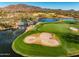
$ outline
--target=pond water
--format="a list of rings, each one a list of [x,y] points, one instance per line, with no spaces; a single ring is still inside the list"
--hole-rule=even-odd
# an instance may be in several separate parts
[[[37,21],[42,22],[54,22],[58,20],[55,18],[42,18]]]
[[[60,20],[69,21],[74,21],[76,19],[72,18],[42,18],[37,21],[42,22],[55,22]]]
[[[74,18],[58,18],[61,20],[74,20]]]
[[[19,28],[19,29],[14,30],[10,30],[0,31],[0,57],[4,56],[2,57],[9,56],[9,57],[14,56],[14,57],[21,56],[19,55],[14,52],[13,51],[11,47],[12,45],[13,40],[14,41],[16,37],[23,33],[26,29],[27,25],[25,23],[24,25],[20,25]]]
[[[0,31],[0,56],[20,56],[16,54],[15,54],[12,49],[11,46],[14,39],[23,32],[22,30],[18,30],[14,31],[10,30],[6,30],[8,31]]]

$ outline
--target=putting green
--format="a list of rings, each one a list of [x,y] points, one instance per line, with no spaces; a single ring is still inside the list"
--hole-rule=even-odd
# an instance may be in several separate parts
[[[67,24],[59,24],[55,23],[57,24],[53,23],[47,23],[45,24],[40,24],[36,26],[35,27],[34,29],[24,33],[15,39],[12,45],[12,49],[18,54],[22,55],[23,56],[69,56],[78,55],[79,53],[79,41],[78,38],[79,40],[79,35],[77,35],[77,34],[72,32],[69,28],[70,26],[74,26],[73,25]],[[30,45],[32,44],[27,44],[23,42],[24,38],[29,35],[37,33],[41,33],[39,32],[47,32],[56,34],[56,36],[58,36],[61,43],[60,44],[62,45],[55,47],[51,47],[43,46],[34,44]],[[77,33],[79,33],[78,31]],[[76,37],[73,37],[74,36]]]

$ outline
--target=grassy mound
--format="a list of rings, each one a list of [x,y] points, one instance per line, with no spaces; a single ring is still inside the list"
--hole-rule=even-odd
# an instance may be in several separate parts
[[[79,53],[79,43],[77,42],[78,40],[79,41],[78,39],[79,35],[76,34],[79,33],[79,32],[75,33],[74,33],[68,28],[71,26],[78,27],[79,25],[75,26],[77,25],[64,24],[63,22],[63,24],[53,23],[46,23],[44,24],[40,24],[36,26],[35,27],[34,29],[24,33],[15,39],[12,45],[12,49],[17,53],[23,56],[69,56],[78,55]],[[50,47],[44,46],[33,44],[34,45],[26,44],[24,43],[23,40],[26,36],[37,33],[41,33],[39,32],[47,32],[56,34],[58,36],[61,43],[61,45],[56,47]],[[74,36],[75,34],[76,37],[76,38],[73,38],[73,41],[71,37]],[[75,40],[77,39],[77,41]],[[71,35],[71,36],[68,35]],[[74,35],[73,34],[72,36],[73,33]]]

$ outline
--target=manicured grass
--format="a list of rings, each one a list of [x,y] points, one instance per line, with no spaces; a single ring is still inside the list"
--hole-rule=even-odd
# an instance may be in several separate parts
[[[69,39],[71,39],[70,35],[69,38],[66,34],[72,35],[71,34],[77,35],[75,34],[77,33],[73,34],[75,33],[71,33],[73,32],[68,28],[72,25],[68,24],[66,24],[62,23],[64,24],[54,23],[44,23],[46,24],[41,24],[35,27],[36,28],[32,30],[24,33],[15,39],[12,45],[12,49],[17,53],[23,56],[70,56],[79,54],[79,43],[78,43],[75,41],[75,42],[71,40]],[[32,44],[34,45],[26,44],[24,43],[23,40],[25,37],[31,34],[35,33],[39,33],[40,32],[46,32],[55,33],[59,38],[60,42],[60,46],[56,47],[49,47],[38,45]],[[72,39],[76,40],[76,38],[74,38]]]

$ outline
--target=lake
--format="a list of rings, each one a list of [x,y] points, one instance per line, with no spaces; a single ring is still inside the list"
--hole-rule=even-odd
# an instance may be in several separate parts
[[[12,43],[16,38],[17,37],[21,34],[25,32],[27,25],[28,24],[23,24],[25,25],[22,24],[18,26],[20,27],[19,28],[15,30],[10,30],[12,29],[8,30],[0,31],[0,57],[9,56],[9,57],[14,56],[14,57],[21,56],[17,54],[12,50],[11,45],[12,47]]]
[[[37,21],[42,22],[55,22],[60,20],[69,21],[75,21],[75,19],[73,18],[42,18]]]
[[[42,18],[37,21],[42,22],[54,22],[58,20],[55,18]]]

